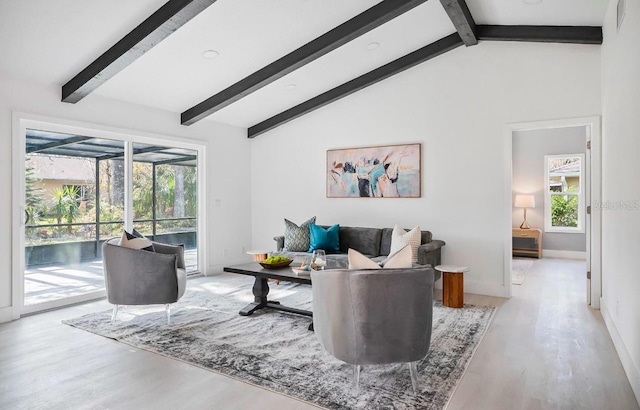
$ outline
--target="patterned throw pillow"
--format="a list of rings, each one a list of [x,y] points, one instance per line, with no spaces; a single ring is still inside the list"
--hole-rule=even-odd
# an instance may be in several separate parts
[[[413,267],[411,249],[409,246],[405,246],[405,247],[392,255],[380,263],[378,263],[368,258],[357,251],[352,249],[348,249],[348,257],[349,269],[396,269],[409,268]]]
[[[417,262],[417,252],[421,242],[421,231],[419,225],[407,232],[397,224],[393,228],[390,249],[390,254],[397,252],[405,246],[410,245],[412,253],[412,261]]]
[[[152,242],[144,236],[140,237],[135,236],[125,230],[121,238],[119,245],[128,248],[155,252]]]
[[[315,223],[316,217],[314,216],[299,226],[292,222],[284,218],[285,223],[284,240],[284,247],[283,251],[288,252],[307,252],[310,245],[310,238],[309,225]]]

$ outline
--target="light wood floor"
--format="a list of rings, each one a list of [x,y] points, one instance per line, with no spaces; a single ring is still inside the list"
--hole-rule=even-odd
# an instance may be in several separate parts
[[[523,285],[514,287],[514,297],[510,300],[466,294],[464,302],[499,306],[498,311],[454,395],[447,409],[593,409],[630,410],[639,408],[599,312],[585,306],[584,266],[583,262],[543,259],[535,262]],[[61,324],[60,320],[110,308],[104,300],[41,314],[0,325],[0,409],[85,409],[312,409],[316,407],[183,363],[140,350]],[[199,278],[190,282],[190,286],[213,279]]]

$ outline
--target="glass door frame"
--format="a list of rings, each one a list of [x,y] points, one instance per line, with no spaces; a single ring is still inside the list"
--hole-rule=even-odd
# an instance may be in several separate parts
[[[206,183],[205,160],[206,144],[180,138],[121,129],[93,124],[14,112],[12,130],[12,258],[12,277],[11,302],[13,319],[29,314],[62,307],[105,297],[107,293],[103,290],[29,306],[24,305],[25,242],[25,189],[26,129],[37,129],[120,141],[124,141],[125,179],[125,198],[124,227],[129,230],[133,227],[133,199],[131,194],[133,183],[133,143],[160,144],[172,147],[189,149],[197,152],[197,227],[196,238],[198,271],[203,272],[206,266]]]

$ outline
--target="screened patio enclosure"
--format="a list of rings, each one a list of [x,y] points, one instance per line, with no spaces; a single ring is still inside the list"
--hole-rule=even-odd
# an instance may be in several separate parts
[[[80,293],[104,290],[102,267],[101,246],[104,241],[122,235],[125,224],[125,142],[122,141],[28,129],[26,133],[25,230],[25,306],[76,295]],[[189,149],[140,143],[133,143],[131,155],[132,161],[131,210],[134,229],[156,242],[184,245],[188,273],[197,272],[197,152]]]

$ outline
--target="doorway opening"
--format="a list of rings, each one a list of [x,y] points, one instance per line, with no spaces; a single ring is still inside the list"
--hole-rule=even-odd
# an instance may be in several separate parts
[[[510,298],[512,287],[522,284],[529,270],[540,257],[584,260],[585,301],[598,309],[600,294],[600,235],[598,210],[591,207],[591,203],[598,203],[600,199],[599,175],[600,165],[599,155],[600,127],[599,117],[587,118],[539,122],[507,125],[505,134],[508,151],[508,192],[505,191],[505,200],[509,209],[508,218],[509,234],[505,241],[505,287]]]

